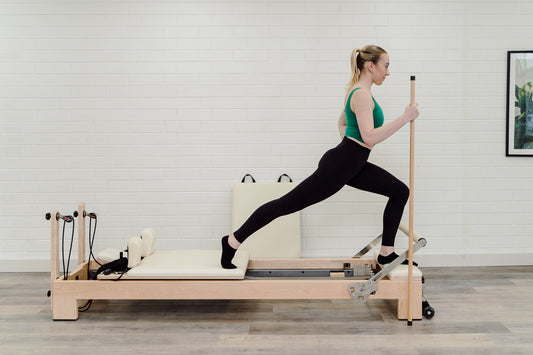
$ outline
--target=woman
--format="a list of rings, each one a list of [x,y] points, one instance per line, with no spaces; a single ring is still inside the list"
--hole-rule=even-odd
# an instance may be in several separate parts
[[[383,111],[373,97],[371,91],[372,84],[381,85],[389,74],[389,57],[386,51],[377,46],[370,45],[353,51],[351,57],[352,78],[348,86],[343,112],[339,118],[339,130],[342,140],[336,147],[327,151],[319,162],[317,170],[288,193],[280,198],[267,203],[258,208],[238,230],[228,236],[222,237],[222,251],[221,264],[223,268],[231,269],[237,267],[231,263],[238,247],[252,234],[278,217],[296,212],[330,197],[346,185],[389,197],[383,216],[382,246],[377,261],[382,265],[393,261],[398,256],[394,251],[394,241],[404,208],[409,196],[409,190],[406,185],[386,171],[367,161],[372,148],[392,135],[409,122],[417,118],[419,114],[418,104],[408,105],[401,116],[384,125]]]

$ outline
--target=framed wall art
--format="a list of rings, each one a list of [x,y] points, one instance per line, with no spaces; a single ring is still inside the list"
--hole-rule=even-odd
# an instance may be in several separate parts
[[[507,86],[507,105],[506,156],[533,156],[533,55],[533,51],[508,51]]]

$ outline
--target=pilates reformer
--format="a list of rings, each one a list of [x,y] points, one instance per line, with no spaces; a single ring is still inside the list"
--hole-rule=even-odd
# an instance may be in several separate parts
[[[355,299],[365,303],[368,299],[392,299],[398,301],[397,317],[401,320],[407,320],[407,291],[408,281],[406,275],[407,265],[400,265],[407,257],[407,250],[392,263],[382,267],[372,258],[362,257],[380,243],[381,235],[351,258],[323,259],[248,260],[248,255],[243,253],[235,262],[241,274],[232,274],[233,270],[222,269],[219,265],[220,251],[200,251],[221,274],[199,277],[193,273],[185,276],[143,274],[132,276],[134,270],[150,260],[165,259],[164,252],[147,256],[141,262],[140,251],[153,248],[154,238],[147,238],[148,247],[142,245],[143,241],[128,244],[128,255],[137,265],[121,273],[100,274],[95,280],[91,277],[99,267],[95,260],[91,261],[92,245],[88,260],[85,259],[85,217],[96,216],[85,211],[85,203],[80,202],[77,213],[78,219],[78,267],[72,272],[59,273],[59,221],[73,218],[54,211],[46,216],[51,222],[51,303],[53,320],[74,320],[78,319],[78,301],[105,299],[218,299]],[[423,277],[418,268],[414,267],[412,297],[412,319],[419,320],[424,316],[429,319],[435,312],[423,298],[422,289]],[[426,240],[415,232],[413,253],[426,244]],[[183,250],[179,253],[187,264],[187,255],[199,251]],[[408,234],[406,225],[402,223],[399,228],[403,233]]]
[[[91,236],[89,234],[90,258],[85,261],[85,217],[96,218],[96,213],[87,213],[83,201],[79,204],[77,213],[78,221],[78,266],[72,273],[67,272],[70,256],[66,267],[63,253],[63,275],[59,275],[59,220],[69,223],[74,221],[73,216],[63,216],[56,210],[46,216],[51,222],[51,300],[53,320],[77,320],[79,310],[83,311],[96,299],[354,299],[364,302],[370,299],[397,299],[397,317],[412,326],[412,319],[432,318],[435,312],[423,296],[422,287],[424,279],[420,270],[413,265],[413,253],[426,245],[426,240],[415,232],[413,226],[414,204],[413,200],[414,182],[414,122],[410,121],[409,226],[401,222],[399,229],[409,237],[409,248],[391,263],[383,267],[374,260],[362,258],[381,242],[380,235],[351,258],[335,259],[253,259],[245,252],[236,255],[234,262],[239,268],[232,270],[222,269],[218,264],[221,251],[196,251],[186,250],[178,252],[164,251],[156,255],[153,251],[154,234],[147,232],[143,240],[144,230],[140,239],[133,238],[128,241],[128,251],[127,268],[118,274],[110,272],[105,275],[97,275],[99,261],[93,256]],[[186,265],[194,260],[200,260],[209,264],[202,264],[192,271],[176,273],[184,264],[169,269],[167,264],[183,260]],[[415,77],[411,75],[411,104],[414,104]],[[78,300],[91,300],[79,309]],[[117,264],[125,264],[126,260],[121,254]],[[400,265],[407,259],[409,265]],[[187,258],[194,252],[193,258]]]

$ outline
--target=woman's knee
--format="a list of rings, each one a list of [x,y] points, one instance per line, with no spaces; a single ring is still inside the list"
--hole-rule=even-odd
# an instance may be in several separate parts
[[[401,199],[405,203],[408,201],[410,193],[409,188],[408,186],[403,183],[402,182],[398,189],[397,194],[397,198]]]

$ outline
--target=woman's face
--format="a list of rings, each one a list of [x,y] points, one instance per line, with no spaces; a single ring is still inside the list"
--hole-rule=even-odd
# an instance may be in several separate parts
[[[369,69],[372,74],[373,81],[377,85],[382,85],[386,77],[390,75],[390,73],[388,69],[389,65],[389,57],[387,53],[380,54],[380,58],[377,64],[370,63]]]

